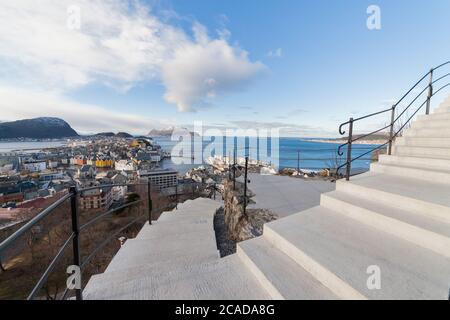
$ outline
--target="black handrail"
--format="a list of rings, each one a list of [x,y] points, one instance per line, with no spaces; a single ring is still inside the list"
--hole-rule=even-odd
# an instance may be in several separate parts
[[[6,239],[0,243],[0,255],[16,241],[54,210],[64,204],[67,200],[71,199],[71,211],[72,231],[69,237],[60,248],[28,296],[28,300],[34,299],[45,283],[71,242],[73,249],[73,258],[74,264],[82,270],[89,261],[113,238],[126,229],[143,218],[141,215],[108,237],[99,245],[94,250],[82,263],[80,259],[79,242],[79,233],[94,223],[111,214],[122,209],[142,203],[142,199],[111,209],[92,219],[81,226],[78,225],[78,206],[77,195],[89,190],[128,186],[138,186],[143,185],[147,186],[147,193],[149,209],[148,212],[148,220],[151,225],[152,216],[151,182],[148,179],[147,183],[117,184],[102,185],[79,189],[75,187],[71,187],[68,193],[63,196],[38,214]],[[76,289],[76,300],[82,300],[82,294],[81,289]],[[62,295],[62,299],[66,299],[69,291],[67,287]],[[2,265],[1,270],[7,271]]]
[[[434,91],[434,85],[438,82],[450,76],[449,72],[435,79],[434,78],[435,72],[445,66],[450,64],[450,60],[433,68],[422,77],[390,108],[363,116],[358,118],[351,118],[347,121],[341,124],[338,129],[340,134],[343,135],[347,132],[343,130],[344,126],[349,126],[349,133],[347,142],[339,146],[337,152],[339,156],[343,156],[342,148],[347,145],[347,159],[345,163],[338,167],[336,173],[338,174],[340,169],[346,167],[346,180],[349,180],[351,173],[351,166],[354,161],[359,159],[364,156],[387,146],[389,155],[392,155],[392,144],[394,140],[410,122],[417,113],[426,105],[426,116],[430,113],[431,98],[444,89],[450,86],[450,82],[441,86],[438,90]],[[353,127],[355,122],[391,111],[391,119],[389,124],[368,134],[360,135],[354,139],[353,134]],[[387,129],[390,128],[389,137],[386,143],[380,145],[357,157],[352,158],[352,143]],[[401,118],[411,107],[428,89],[428,94],[426,99],[402,125],[398,131],[394,132],[394,125],[399,122]],[[429,82],[413,100],[396,116],[396,111],[402,101],[412,93],[428,76]]]

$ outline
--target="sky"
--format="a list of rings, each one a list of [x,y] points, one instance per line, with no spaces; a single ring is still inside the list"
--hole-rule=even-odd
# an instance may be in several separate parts
[[[380,110],[391,104],[432,67],[449,60],[450,1],[362,0],[331,1],[327,0],[224,0],[220,1],[200,0],[0,0],[0,122],[42,116],[61,117],[80,133],[107,131],[125,131],[135,134],[145,134],[152,130],[173,126],[192,127],[195,121],[201,121],[205,128],[281,128],[285,135],[304,137],[338,137],[338,125],[349,118]],[[367,21],[373,14],[367,11],[373,4],[380,9],[380,29],[368,29]],[[383,120],[364,125],[360,130],[378,126]]]

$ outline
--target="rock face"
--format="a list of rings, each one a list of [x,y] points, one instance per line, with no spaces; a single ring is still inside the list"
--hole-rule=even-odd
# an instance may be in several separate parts
[[[11,122],[6,122],[0,123],[0,139],[30,138],[35,139],[54,139],[70,137],[77,137],[78,135],[76,131],[72,129],[68,123],[61,119],[48,117],[42,117],[40,118],[28,119]]]
[[[263,209],[247,209],[244,215],[244,184],[240,182],[236,181],[236,189],[234,190],[232,181],[225,181],[223,193],[225,214],[225,223],[227,227],[230,239],[234,241],[238,242],[253,238],[262,235],[263,227],[264,223],[271,221],[276,220],[277,216],[269,210]],[[247,205],[255,202],[250,199],[256,195],[253,192],[247,188]]]

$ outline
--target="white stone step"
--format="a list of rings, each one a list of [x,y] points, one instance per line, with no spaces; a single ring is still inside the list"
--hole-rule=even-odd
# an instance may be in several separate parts
[[[450,272],[450,260],[438,254],[346,217],[323,207],[316,207],[309,210],[264,225],[264,235],[274,246],[288,255],[338,296],[345,299],[448,299]],[[367,285],[373,274],[368,272],[375,266],[381,273],[381,289],[369,289]]]
[[[417,128],[412,127],[405,131],[404,137],[422,137],[449,138],[450,136],[450,126],[446,126],[448,127],[432,128]]]
[[[85,292],[85,299],[90,300],[102,299],[113,300],[158,300],[162,299],[171,300],[212,300],[216,299],[225,300],[266,300],[271,298],[266,291],[260,286],[253,275],[243,267],[242,263],[237,255],[233,255],[212,263],[199,264],[195,264],[182,269],[159,273],[155,275],[150,274],[144,275],[138,279],[125,282],[107,281],[98,289],[93,288]]]
[[[386,155],[379,155],[379,163],[384,164],[396,165],[413,167],[422,168],[428,168],[434,170],[442,170],[446,171],[450,170],[450,161],[446,159],[436,159],[430,158],[412,157],[402,156],[390,155],[392,156]]]
[[[450,120],[446,119],[432,118],[421,118],[418,120],[413,122],[411,128],[417,129],[428,128],[445,128],[449,126],[450,124]]]
[[[254,239],[239,243],[237,247],[237,254],[257,279],[261,285],[270,295],[274,299],[280,300],[285,299],[308,300],[338,299],[333,293],[319,282],[293,260],[277,249],[263,237],[259,237]]]
[[[420,115],[417,117],[417,121],[424,121],[445,120],[450,121],[450,111],[448,112],[436,113],[432,113],[428,115]]]
[[[197,261],[193,258],[192,261],[187,261],[185,257],[174,257],[168,261],[162,262],[155,261],[154,263],[135,266],[130,266],[132,267],[122,269],[105,271],[104,273],[93,275],[89,280],[84,290],[90,291],[106,288],[110,282],[123,283],[142,278],[148,275],[156,276],[162,273],[174,272],[175,270],[179,272],[188,271],[195,267],[200,268],[204,265],[209,264],[217,264],[220,258],[216,257],[212,259],[201,260]]]
[[[393,155],[415,156],[428,158],[449,159],[450,162],[450,148],[425,147],[402,146],[400,145],[398,146],[394,146],[393,151]]]
[[[450,112],[450,106],[442,104],[442,105],[437,108],[433,111],[433,114],[448,113]]]
[[[136,266],[154,263],[164,263],[169,261],[175,257],[186,257],[186,263],[190,263],[197,260],[202,261],[213,259],[219,256],[217,249],[216,242],[209,241],[208,237],[201,238],[198,235],[188,234],[186,236],[192,238],[181,241],[171,241],[168,239],[157,241],[151,239],[137,240],[128,240],[122,248],[118,252],[106,269],[107,273],[109,271],[124,269]]]
[[[423,137],[398,137],[395,141],[395,146],[402,146],[425,147],[433,147],[450,148],[450,139],[449,137],[445,138],[429,137],[431,138]],[[449,124],[450,126],[450,122],[449,120]]]
[[[395,206],[396,208],[420,214],[427,214],[430,218],[447,223],[450,223],[450,194],[448,184],[433,183],[416,179],[385,174],[379,174],[370,172],[364,174],[352,177],[350,181],[338,180],[336,184],[336,190],[348,193],[363,199],[371,200],[376,199],[376,201],[382,204]]]
[[[433,182],[437,182],[449,185],[450,189],[450,170],[436,170],[430,169],[426,167],[421,168],[409,166],[392,164],[372,163],[370,166],[370,171],[376,173],[383,173],[392,175],[414,177],[412,178]]]
[[[197,219],[198,220],[200,219],[209,220],[213,219],[216,210],[206,209],[200,209],[197,211],[189,212],[185,211],[181,212],[167,212],[160,216],[160,218],[156,221],[160,223],[174,223],[188,220],[193,219],[193,221]]]
[[[446,224],[429,218],[424,215],[415,214],[396,208],[393,206],[381,204],[375,201],[361,199],[346,193],[337,191],[321,195],[321,205],[329,209],[344,215],[357,221],[368,225],[413,243],[424,248],[431,250],[450,259],[450,224]]]
[[[151,226],[147,228],[143,228],[136,237],[135,239],[141,240],[146,239],[168,239],[172,237],[177,237],[184,233],[194,233],[196,232],[214,235],[214,229],[213,222],[211,221],[204,224],[202,223],[183,223],[181,228],[179,224],[167,223],[162,223],[156,222]]]

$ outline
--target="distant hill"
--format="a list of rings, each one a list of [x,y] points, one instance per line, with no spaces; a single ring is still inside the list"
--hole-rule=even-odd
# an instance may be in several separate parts
[[[46,117],[39,117],[41,118],[28,119],[9,122],[4,122],[0,123],[0,139],[30,138],[35,139],[54,139],[72,137],[77,137],[78,133],[73,129],[71,128],[69,124],[60,118]]]
[[[125,132],[118,132],[116,135],[116,137],[123,138],[132,138],[134,137],[130,134]]]
[[[153,137],[168,137],[172,136],[174,132],[181,134],[185,133],[189,132],[192,137],[194,134],[194,132],[190,132],[188,130],[189,129],[178,127],[168,127],[170,128],[162,129],[153,129],[149,132],[148,136]],[[198,135],[196,132],[195,135]]]
[[[97,137],[110,137],[127,138],[133,138],[133,136],[132,135],[125,132],[119,132],[116,134],[112,132],[101,132],[103,133],[98,133],[92,136]]]
[[[115,133],[111,132],[100,132],[102,133],[98,133],[93,136],[108,137],[114,137],[115,135]]]

